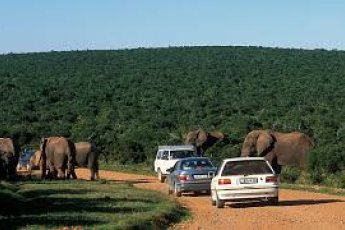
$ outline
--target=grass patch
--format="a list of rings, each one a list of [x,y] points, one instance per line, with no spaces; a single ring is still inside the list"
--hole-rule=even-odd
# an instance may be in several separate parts
[[[154,171],[153,166],[146,164],[148,163],[134,164],[130,164],[124,165],[116,162],[112,163],[110,163],[100,162],[100,169],[103,170],[107,170],[120,172],[124,172],[136,174],[145,175],[156,176],[156,172]]]
[[[14,184],[0,184],[0,229],[44,229],[51,228],[56,229],[63,226],[74,227],[79,226],[85,229],[150,229],[155,228],[164,229],[172,222],[176,222],[187,215],[187,211],[183,209],[165,195],[158,192],[135,188],[132,184],[115,184],[111,182],[102,183],[98,182],[80,181],[27,181]]]
[[[300,190],[310,192],[320,193],[336,195],[343,196],[345,196],[345,189],[328,187],[324,186],[316,185],[312,185],[294,184],[290,184],[282,183],[280,186],[280,188],[285,189]]]

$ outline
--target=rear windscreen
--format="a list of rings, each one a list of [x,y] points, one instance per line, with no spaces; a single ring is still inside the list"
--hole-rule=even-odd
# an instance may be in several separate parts
[[[196,156],[194,154],[194,151],[186,150],[180,150],[176,151],[170,151],[171,159],[176,159],[190,157]]]
[[[271,174],[273,173],[271,169],[265,161],[258,161],[260,160],[251,161],[245,160],[247,161],[231,161],[226,163],[222,172],[222,176],[241,175],[264,174]]]
[[[193,160],[187,160],[182,162],[181,165],[181,169],[184,170],[197,169],[212,168],[213,166],[211,162],[209,160],[205,159],[197,159]]]

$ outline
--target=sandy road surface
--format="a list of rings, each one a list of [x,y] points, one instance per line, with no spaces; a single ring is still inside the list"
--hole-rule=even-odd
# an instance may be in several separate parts
[[[191,210],[192,218],[184,222],[172,226],[172,229],[269,229],[313,229],[327,229],[331,230],[336,229],[345,229],[345,197],[306,192],[289,190],[280,190],[280,202],[279,206],[265,206],[259,203],[229,204],[223,209],[217,209],[211,205],[209,196],[184,196],[177,199],[182,205]],[[114,180],[119,183],[134,183],[137,187],[161,191],[167,194],[167,188],[165,184],[158,183],[156,177],[106,171],[100,171],[100,175],[102,179]],[[85,169],[77,169],[77,176],[86,180],[89,176],[89,172]]]

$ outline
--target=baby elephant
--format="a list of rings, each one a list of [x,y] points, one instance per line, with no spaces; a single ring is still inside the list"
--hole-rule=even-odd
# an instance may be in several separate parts
[[[28,174],[30,175],[32,174],[32,170],[36,170],[40,169],[40,165],[41,155],[42,154],[40,150],[36,150],[38,151],[34,151],[36,152],[31,156],[28,170]]]
[[[76,156],[76,166],[81,167],[85,167],[89,168],[90,172],[90,180],[99,179],[99,172],[98,174],[99,167],[98,158],[99,154],[95,146],[92,144],[88,142],[77,142],[76,144],[75,142]]]

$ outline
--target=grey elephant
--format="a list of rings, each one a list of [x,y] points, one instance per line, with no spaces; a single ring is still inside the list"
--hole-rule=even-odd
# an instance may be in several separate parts
[[[72,176],[75,180],[77,177],[74,170],[75,154],[76,154],[75,149],[74,143],[68,139],[63,137],[50,137],[48,138],[42,138],[40,146],[41,156],[40,165],[41,175],[42,179],[46,177],[46,170],[48,164],[48,170],[49,174],[48,175],[54,178],[57,176],[59,178],[65,178],[65,172],[67,168],[67,177],[68,179]]]
[[[306,164],[309,152],[313,148],[314,144],[312,139],[305,134],[298,132],[287,133],[283,133],[265,130],[254,130],[247,134],[244,141],[241,152],[241,157],[247,157],[251,156],[255,154],[260,157],[265,157],[272,165],[277,174],[280,174],[282,166],[296,166],[302,168],[304,168]]]
[[[217,131],[211,132],[207,132],[201,129],[197,129],[199,130],[192,131],[188,133],[185,139],[185,144],[190,144],[194,145],[197,149],[198,154],[203,155],[206,150],[212,146],[217,142],[222,140],[226,137],[225,136],[222,132]]]
[[[11,138],[0,138],[0,179],[14,179],[16,176],[16,167],[18,162],[19,154],[19,149],[17,145],[15,145],[15,144]]]
[[[75,142],[76,154],[76,166],[83,167],[87,167],[90,171],[90,180],[99,179],[99,175],[98,171],[99,169],[99,165],[98,161],[99,153],[95,145],[88,142],[77,142],[76,144]]]

